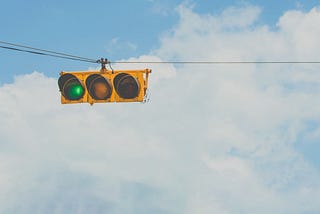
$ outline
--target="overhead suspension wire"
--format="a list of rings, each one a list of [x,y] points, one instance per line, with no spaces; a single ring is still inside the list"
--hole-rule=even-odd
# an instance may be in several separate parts
[[[320,64],[320,61],[112,61],[109,63],[120,64]]]
[[[14,48],[6,46],[1,46],[1,48],[9,49],[19,51],[35,54],[43,55],[61,58],[75,60],[83,61],[88,62],[97,63],[97,60],[92,59],[84,57],[69,54],[53,51],[44,49],[36,48],[29,46],[18,44],[2,41],[0,41],[0,44],[2,44],[11,46],[16,47],[20,47],[18,48]],[[33,51],[29,51],[24,49],[35,50]],[[18,49],[20,48],[25,48],[23,49]]]
[[[96,59],[95,61],[82,59],[78,58],[69,57],[65,56],[61,56],[53,54],[39,52],[35,51],[25,50],[17,48],[5,46],[0,46],[0,48],[11,50],[22,52],[24,52],[34,54],[46,56],[49,56],[59,58],[72,60],[77,61],[81,61],[91,63],[97,63]]]
[[[320,64],[320,61],[297,61],[289,60],[279,61],[275,60],[265,61],[230,61],[226,60],[218,61],[111,61],[102,58],[98,60],[88,58],[70,54],[59,52],[43,49],[33,47],[19,44],[2,41],[0,43],[5,45],[0,45],[0,48],[16,51],[23,52],[40,55],[53,57],[65,59],[90,63],[96,63],[104,65],[109,64],[110,68],[112,64]]]

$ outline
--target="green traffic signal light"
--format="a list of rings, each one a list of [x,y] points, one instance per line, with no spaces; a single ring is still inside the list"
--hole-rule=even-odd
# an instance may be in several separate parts
[[[72,82],[68,83],[65,87],[65,93],[66,97],[67,97],[71,100],[77,100],[81,98],[82,98],[83,94],[84,94],[84,90],[82,86],[80,86],[82,85],[76,82]]]
[[[62,94],[69,100],[77,100],[81,99],[84,95],[85,91],[85,89],[80,80],[73,75],[71,74],[67,74],[60,76],[60,77],[58,81],[59,88]]]

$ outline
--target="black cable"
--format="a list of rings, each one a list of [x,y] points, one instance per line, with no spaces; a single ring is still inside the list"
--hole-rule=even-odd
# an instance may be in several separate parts
[[[107,61],[110,66],[111,63],[122,64],[320,64],[320,61]],[[42,49],[32,47],[8,42],[0,41],[0,44],[4,44],[9,45],[14,47],[4,46],[0,46],[0,48],[29,53],[60,58],[91,63],[100,63],[103,61],[78,56],[69,54],[63,53]],[[15,48],[15,47],[20,47],[25,49]],[[31,50],[24,50],[29,49]]]
[[[25,48],[27,49],[39,51],[52,54],[57,55],[59,55],[72,58],[84,60],[89,61],[96,62],[96,60],[88,58],[78,56],[64,53],[58,52],[42,49],[32,47],[18,44],[12,43],[1,41],[0,42],[2,44],[9,45],[11,46]]]
[[[128,64],[320,64],[320,61],[114,61],[112,62],[109,63]]]
[[[16,48],[5,46],[0,46],[0,48],[12,50],[16,51],[29,53],[34,54],[46,56],[49,56],[59,58],[72,60],[77,61],[81,61],[91,63],[98,63],[97,60],[89,60],[78,58],[71,57],[65,56],[61,56],[53,54],[44,53],[35,51],[31,51],[22,49]]]

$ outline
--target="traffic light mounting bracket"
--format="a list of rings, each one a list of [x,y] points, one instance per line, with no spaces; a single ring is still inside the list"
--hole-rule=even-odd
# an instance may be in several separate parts
[[[104,58],[101,58],[101,59],[97,61],[97,62],[101,64],[101,73],[107,73],[108,71],[108,69],[106,69],[106,64],[109,64],[110,70],[111,68],[111,73],[114,74],[114,70],[111,65],[111,63],[108,59]]]

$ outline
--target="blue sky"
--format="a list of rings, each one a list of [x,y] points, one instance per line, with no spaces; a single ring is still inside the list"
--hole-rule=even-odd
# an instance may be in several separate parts
[[[174,8],[183,3],[193,5],[195,12],[202,14],[218,14],[229,6],[257,5],[262,8],[261,18],[257,21],[261,24],[268,24],[273,27],[284,11],[291,9],[309,10],[317,4],[317,0],[299,1],[285,0],[280,2],[275,0],[265,1],[261,0],[241,1],[228,0],[224,1],[213,1],[209,0],[197,1],[157,0],[113,1],[31,1],[27,4],[14,0],[5,2],[1,10],[2,41],[15,42],[32,46],[47,49],[70,53],[96,59],[102,57],[114,60],[138,56],[149,52],[160,47],[159,38],[176,24],[179,18]],[[36,56],[29,56],[22,53],[11,53],[5,50],[1,50],[2,59],[11,63],[2,63],[0,69],[7,72],[1,72],[1,83],[13,81],[12,76],[34,70],[40,71],[52,76],[57,76],[57,71],[63,70],[86,69],[86,64],[54,59],[40,58]]]
[[[320,160],[318,155],[320,146],[320,81],[319,64],[254,65],[229,65],[113,64],[114,69],[152,68],[153,72],[150,77],[150,102],[143,104],[97,104],[61,105],[57,82],[60,70],[72,71],[92,69],[98,65],[27,54],[0,49],[0,213],[225,213],[319,213],[320,183]],[[98,59],[152,61],[167,60],[311,60],[319,61],[320,10],[318,1],[274,1],[208,1],[143,0],[131,1],[31,1],[27,3],[13,0],[3,3],[0,9],[1,41],[16,43]]]

